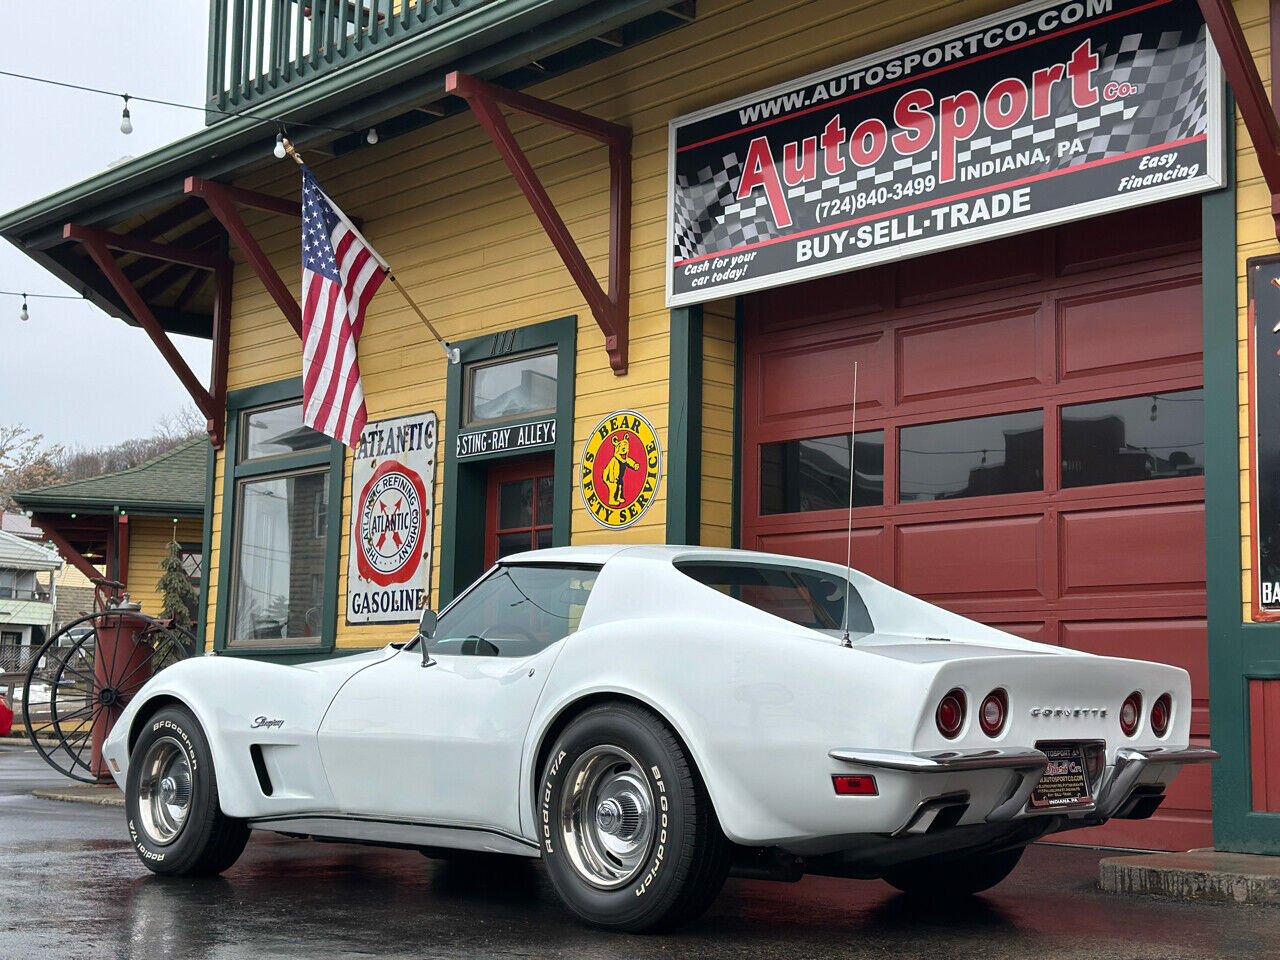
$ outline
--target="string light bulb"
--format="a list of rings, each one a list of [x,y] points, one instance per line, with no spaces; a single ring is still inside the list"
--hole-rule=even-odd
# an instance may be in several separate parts
[[[27,300],[27,296],[24,292],[22,296],[22,302],[19,314],[19,319],[25,323],[29,318],[29,314]]]
[[[282,132],[278,132],[273,150],[273,155],[278,159],[283,159],[287,156],[284,140],[284,136]]]
[[[366,136],[366,140],[369,145],[375,145],[379,142],[379,138],[376,127],[370,127]]]
[[[133,125],[131,120],[131,116],[128,104],[130,98],[128,94],[122,94],[124,104],[120,126],[121,133],[127,135],[133,133]]]

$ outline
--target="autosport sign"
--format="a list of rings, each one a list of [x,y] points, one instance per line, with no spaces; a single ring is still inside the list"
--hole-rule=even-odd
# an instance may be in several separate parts
[[[674,307],[862,267],[1219,187],[1223,181],[1223,92],[1221,71],[1195,0],[1062,0],[1032,3],[769,90],[676,119],[669,126],[669,207],[667,303]]]
[[[429,412],[368,423],[354,454],[346,613],[348,623],[385,623],[416,622],[430,599],[433,533],[434,482],[438,424],[434,412]]]

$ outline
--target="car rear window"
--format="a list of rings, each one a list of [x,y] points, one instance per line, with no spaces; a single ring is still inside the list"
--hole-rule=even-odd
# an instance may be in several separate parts
[[[839,634],[843,632],[845,589],[850,589],[848,614],[850,633],[872,633],[874,628],[870,615],[858,591],[842,576],[799,566],[761,562],[685,560],[674,563],[677,570],[698,582],[757,609],[804,627]]]

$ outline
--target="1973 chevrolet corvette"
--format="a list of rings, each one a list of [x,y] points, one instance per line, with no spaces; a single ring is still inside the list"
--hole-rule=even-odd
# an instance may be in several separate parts
[[[1028,843],[1049,833],[1153,814],[1180,765],[1216,758],[1208,748],[1189,746],[1189,674],[1171,666],[1091,655],[1030,642],[940,609],[840,565],[734,550],[634,546],[551,549],[505,558],[437,616],[427,611],[417,637],[377,651],[291,667],[220,655],[184,661],[157,674],[127,706],[103,751],[125,793],[129,832],[143,864],[159,874],[221,873],[239,858],[251,830],[409,847],[434,856],[476,851],[540,858],[568,908],[593,925],[624,930],[667,928],[696,916],[714,900],[730,870],[792,880],[805,873],[885,880],[909,894],[963,896],[991,887],[1010,873]]]

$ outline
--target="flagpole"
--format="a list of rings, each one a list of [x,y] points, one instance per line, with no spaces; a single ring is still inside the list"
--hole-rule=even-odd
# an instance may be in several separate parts
[[[451,346],[439,333],[431,322],[391,271],[388,270],[387,277],[424,324],[432,336],[440,345],[449,363],[454,364],[458,363],[460,359],[460,353],[458,348]],[[304,162],[289,139],[284,137],[282,141],[287,154],[295,160],[298,165],[302,166]]]

